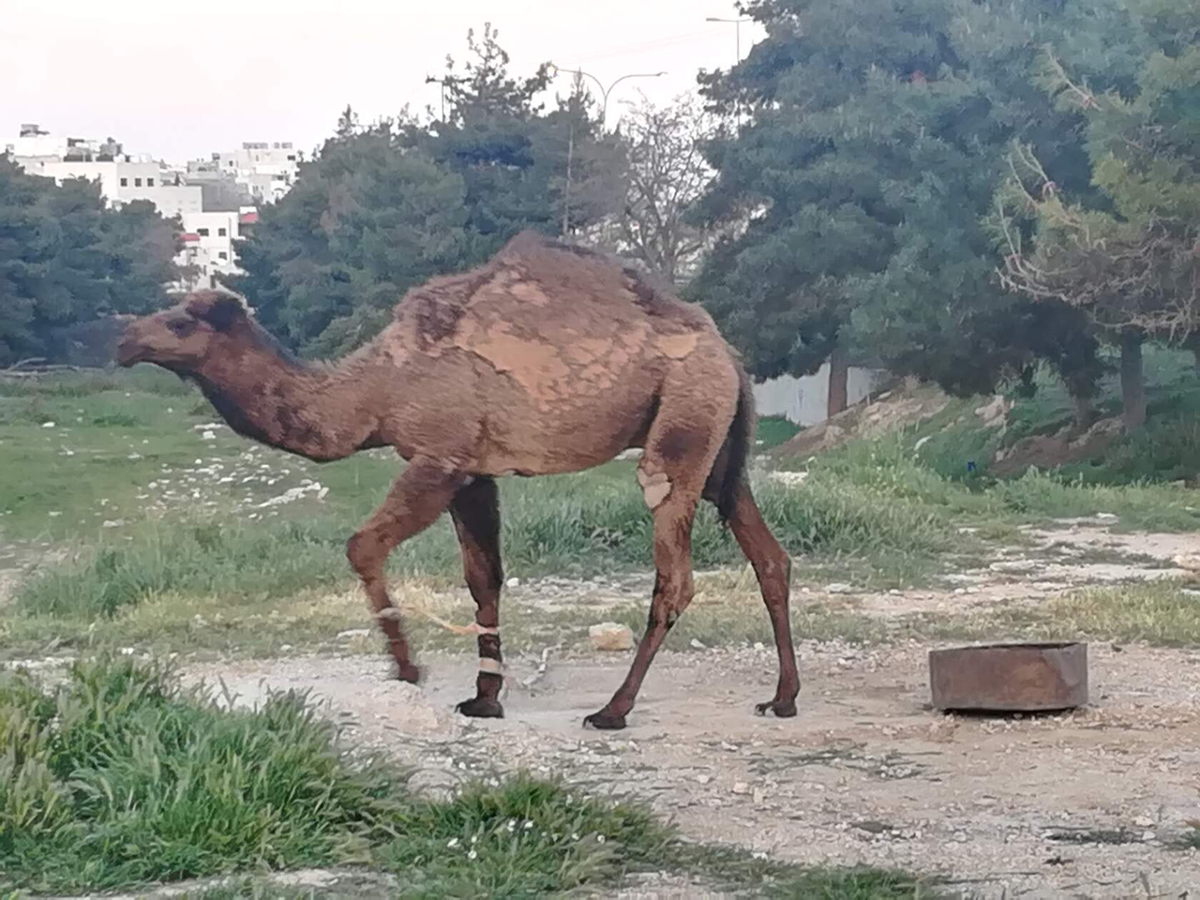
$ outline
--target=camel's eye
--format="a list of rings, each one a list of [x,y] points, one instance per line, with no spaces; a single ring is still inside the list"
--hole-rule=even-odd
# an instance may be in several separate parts
[[[179,337],[184,337],[192,333],[196,327],[196,322],[191,317],[184,316],[170,318],[166,323],[166,327]]]

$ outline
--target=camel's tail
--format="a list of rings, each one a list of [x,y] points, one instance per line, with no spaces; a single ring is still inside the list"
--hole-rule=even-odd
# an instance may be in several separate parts
[[[728,522],[735,510],[740,486],[745,475],[753,439],[756,419],[752,383],[746,372],[739,367],[739,394],[735,415],[728,432],[725,442],[709,477],[706,493],[715,503],[722,522]]]

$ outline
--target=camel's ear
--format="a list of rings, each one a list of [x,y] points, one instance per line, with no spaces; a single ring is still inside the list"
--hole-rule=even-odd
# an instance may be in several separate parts
[[[197,294],[189,301],[186,308],[190,314],[210,325],[214,330],[222,332],[228,331],[237,322],[248,317],[245,305],[238,297],[213,291],[206,291]]]

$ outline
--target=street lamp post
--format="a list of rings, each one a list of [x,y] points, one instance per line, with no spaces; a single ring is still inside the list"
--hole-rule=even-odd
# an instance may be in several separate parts
[[[572,74],[580,78],[586,77],[592,80],[600,90],[602,98],[602,107],[600,123],[602,130],[605,125],[608,98],[612,90],[620,83],[626,80],[636,78],[656,78],[665,75],[665,71],[650,73],[631,73],[618,77],[606,87],[597,77],[580,69],[564,69],[552,64],[550,73],[553,78],[561,72]],[[569,130],[566,182],[565,186],[562,231],[564,238],[570,231],[570,221],[571,183],[574,146],[574,118],[570,120]]]
[[[738,64],[741,60],[740,41],[740,24],[751,21],[751,18],[742,18],[734,19],[715,17],[706,17],[705,21],[715,23],[726,23],[735,24],[736,40],[736,49],[737,53],[736,60]]]
[[[668,74],[664,71],[652,73],[632,73],[621,76],[609,84],[607,88],[597,77],[580,69],[564,69],[552,65],[551,75],[555,77],[558,73],[563,72],[591,79],[599,87],[602,97],[601,127],[605,125],[608,98],[612,90],[620,83],[626,80],[636,78],[655,78]]]

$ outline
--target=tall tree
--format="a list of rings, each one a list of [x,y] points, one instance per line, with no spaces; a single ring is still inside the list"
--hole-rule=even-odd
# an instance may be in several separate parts
[[[294,188],[280,202],[265,207],[251,236],[238,246],[239,264],[244,273],[230,278],[229,284],[250,298],[262,323],[294,347],[325,355],[337,354],[374,335],[389,319],[393,307],[406,290],[432,276],[459,267],[468,253],[464,180],[418,154],[403,152],[391,123],[381,123],[357,134],[328,140],[315,161],[305,164]]]
[[[1076,381],[1096,369],[1072,339],[1047,341],[1041,332],[1025,330],[1032,320],[1067,327],[1070,316],[1044,316],[1002,290],[994,274],[997,261],[984,221],[1012,138],[1022,136],[1062,160],[1083,159],[1071,118],[1026,83],[1038,47],[1118,0],[1023,0],[995,6],[966,0],[755,0],[746,10],[766,27],[768,37],[733,71],[705,76],[704,90],[717,111],[750,116],[738,132],[710,143],[709,158],[719,174],[701,206],[707,221],[739,228],[710,255],[696,291],[744,352],[757,376],[811,372],[831,355],[844,360],[847,349],[901,372],[936,380],[954,392],[990,391],[1001,376],[1026,370],[1040,346],[1055,355],[1059,366],[1079,365]]]
[[[462,66],[449,59],[442,82],[446,98],[445,114],[433,109],[424,120],[408,116],[363,128],[347,108],[336,133],[311,163],[305,164],[296,187],[277,204],[264,210],[256,229],[238,250],[243,274],[229,281],[250,298],[264,323],[295,348],[317,355],[337,354],[369,338],[388,321],[393,307],[408,288],[438,274],[460,271],[485,260],[518,231],[531,228],[554,234],[560,230],[568,156],[572,143],[578,155],[598,138],[585,104],[546,112],[539,98],[549,85],[549,67],[544,65],[528,78],[513,77],[496,31],[488,25],[480,35],[468,34],[468,58]],[[571,217],[583,227],[597,213],[582,206]]]
[[[645,100],[631,107],[620,123],[627,160],[624,204],[618,215],[621,249],[645,263],[650,270],[671,283],[688,281],[713,233],[692,220],[689,213],[703,195],[714,174],[703,154],[705,143],[715,135],[719,123],[691,95],[683,95],[667,106],[657,107]]]
[[[1086,114],[1086,141],[1093,183],[1105,201],[1098,204],[1065,189],[1030,147],[1014,152],[1012,175],[1004,185],[1002,229],[1007,251],[1005,270],[1010,285],[1041,300],[1065,303],[1084,311],[1096,327],[1121,349],[1121,372],[1125,426],[1131,430],[1142,426],[1146,413],[1142,366],[1142,343],[1153,337],[1192,346],[1200,329],[1200,95],[1200,9],[1153,0],[1127,0],[1142,55],[1132,91],[1097,91],[1052,52],[1045,56],[1041,81],[1060,106]]]

